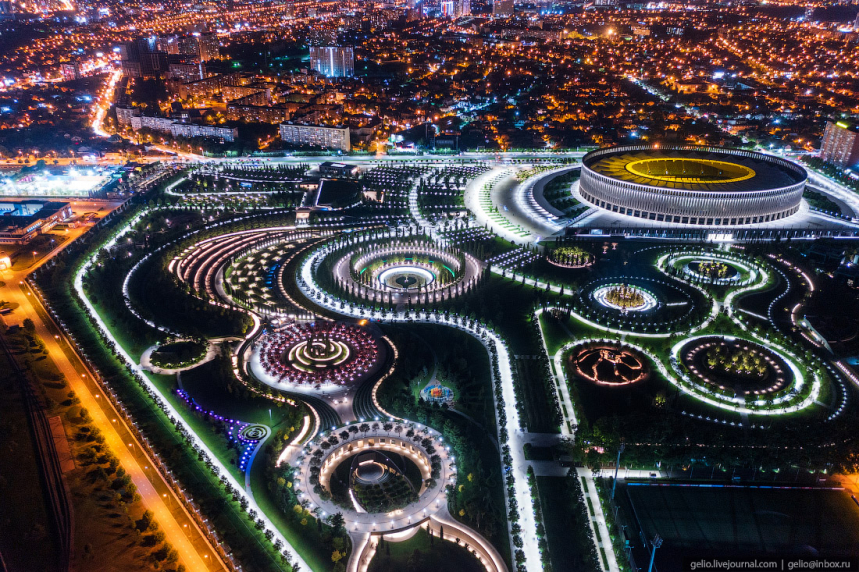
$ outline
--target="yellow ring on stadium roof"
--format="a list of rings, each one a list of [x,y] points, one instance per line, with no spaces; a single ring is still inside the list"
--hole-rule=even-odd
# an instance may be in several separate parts
[[[754,170],[740,164],[714,160],[685,158],[649,158],[631,162],[625,165],[626,170],[635,175],[646,178],[669,182],[682,183],[715,183],[722,184],[738,182],[753,178],[757,174]]]

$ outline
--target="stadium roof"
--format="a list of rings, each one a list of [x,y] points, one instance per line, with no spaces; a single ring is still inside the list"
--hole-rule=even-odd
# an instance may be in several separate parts
[[[617,154],[605,154],[586,160],[586,165],[595,172],[616,179],[660,188],[718,192],[744,192],[782,188],[801,182],[805,178],[800,167],[790,168],[778,159],[759,154],[751,156],[741,156],[726,152],[722,153],[709,150],[619,150]]]

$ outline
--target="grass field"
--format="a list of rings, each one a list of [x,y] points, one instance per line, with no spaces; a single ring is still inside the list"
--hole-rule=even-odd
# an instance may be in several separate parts
[[[822,556],[859,556],[859,510],[847,492],[835,490],[724,488],[637,485],[629,484],[618,496],[631,505],[647,539],[658,533],[665,541],[655,557],[658,570],[678,570],[684,558],[694,558],[716,554],[726,557],[761,554],[782,556],[818,554]],[[636,550],[636,560],[640,565],[647,556],[643,550]],[[636,547],[642,542],[636,538]]]
[[[585,533],[588,525],[581,507],[578,507],[574,488],[576,476],[571,477],[537,477],[537,483],[547,536],[553,572],[593,572],[596,562],[592,559],[588,550],[591,540]]]
[[[54,542],[53,524],[44,500],[42,481],[36,458],[36,450],[26,413],[26,407],[19,390],[19,383],[4,352],[0,351],[0,430],[4,436],[2,449],[4,454],[0,458],[0,512],[4,516],[0,520],[0,550],[6,563],[10,570],[57,570],[57,548]]]
[[[444,570],[460,572],[480,572],[484,570],[483,565],[463,547],[449,541],[436,538],[431,546],[429,534],[424,529],[420,529],[413,537],[402,542],[386,542],[384,547],[377,551],[366,572],[396,572],[407,571],[411,572],[438,571]]]

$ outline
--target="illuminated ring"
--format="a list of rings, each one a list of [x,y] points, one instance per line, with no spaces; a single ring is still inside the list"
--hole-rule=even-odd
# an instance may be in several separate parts
[[[412,265],[405,265],[388,268],[382,271],[376,278],[380,288],[398,290],[387,283],[389,278],[400,275],[407,274],[416,274],[425,280],[425,285],[432,283],[436,278],[435,274],[424,268]],[[407,288],[399,288],[399,290],[412,290],[417,288],[411,286]]]
[[[258,441],[265,437],[268,431],[268,430],[265,426],[257,424],[253,424],[243,427],[239,433],[239,438],[248,441]]]
[[[596,302],[605,307],[624,312],[645,312],[653,309],[657,307],[659,303],[654,295],[648,291],[638,286],[631,286],[643,299],[642,304],[631,307],[623,307],[608,300],[607,298],[610,292],[615,289],[625,285],[619,283],[615,284],[609,284],[596,289],[590,294]]]
[[[718,285],[734,285],[738,286],[743,285],[750,284],[756,281],[758,277],[758,272],[754,267],[746,263],[727,257],[705,253],[696,254],[694,253],[681,253],[674,255],[670,255],[664,264],[666,268],[672,266],[685,263],[682,267],[682,272],[686,275],[696,279],[706,281]],[[735,276],[723,278],[712,279],[691,269],[688,264],[701,261],[718,262],[731,266],[740,271]],[[744,280],[742,276],[743,271],[749,274]]]
[[[713,335],[709,340],[705,338],[699,339],[697,343],[689,343],[680,351],[682,363],[699,379],[722,390],[733,390],[735,394],[763,396],[776,393],[786,389],[785,385],[789,380],[785,370],[790,370],[788,365],[777,352],[772,351],[764,345],[745,339],[735,339]],[[768,372],[772,371],[776,375],[775,383],[767,387],[760,387],[750,390],[741,389],[743,382],[742,376],[752,372],[750,370],[738,375],[735,383],[729,383],[712,378],[704,365],[696,361],[699,354],[719,345],[728,346],[729,343],[734,348],[742,346],[753,355],[758,354],[762,362],[766,363]]]
[[[777,415],[799,411],[808,407],[819,397],[822,383],[815,373],[807,377],[786,353],[771,346],[766,347],[788,365],[794,377],[793,385],[772,400],[772,406],[779,406],[768,409],[767,402],[763,399],[748,401],[743,397],[731,397],[722,395],[705,382],[690,378],[681,369],[679,365],[681,360],[679,355],[685,346],[697,340],[714,337],[711,334],[683,339],[671,348],[671,366],[677,376],[683,380],[682,385],[672,376],[668,375],[669,380],[690,395],[701,401],[720,408],[738,413],[745,413],[763,415]],[[810,380],[811,386],[810,393],[800,401],[797,395]],[[751,344],[762,345],[761,343],[743,339]],[[722,336],[729,341],[735,340],[730,336]]]
[[[630,162],[625,166],[626,170],[640,177],[663,181],[683,183],[710,183],[725,184],[747,180],[756,176],[756,172],[752,169],[740,164],[714,160],[687,158],[649,158]],[[666,169],[666,164],[671,164],[673,168],[675,163],[681,163],[684,168],[687,164],[698,167],[703,171],[708,169],[711,174],[704,173],[700,176],[690,176],[671,174],[653,174],[649,170],[650,164],[657,164],[657,169]],[[648,172],[640,168],[644,164],[648,164]],[[726,178],[719,178],[722,172],[728,173]],[[719,170],[719,174],[712,173]]]
[[[306,445],[302,454],[292,461],[297,468],[295,491],[299,498],[310,502],[311,507],[318,507],[330,513],[341,512],[345,517],[348,529],[391,532],[413,528],[437,512],[447,507],[446,486],[456,482],[457,467],[450,447],[445,445],[443,438],[437,431],[413,422],[393,422],[404,429],[400,433],[384,431],[381,427],[364,433],[354,433],[346,440],[324,449],[320,446],[330,435],[338,435],[350,426],[346,426],[317,435],[312,442]],[[330,492],[330,480],[333,473],[340,464],[356,454],[376,450],[396,453],[409,459],[420,470],[422,479],[418,499],[404,507],[387,513],[366,513],[363,509],[342,507],[321,497],[312,483],[313,465],[318,467],[318,486]],[[432,455],[439,455],[439,474],[432,487],[427,488],[428,480],[432,475]],[[406,436],[406,430],[412,428],[420,438],[417,442]],[[430,453],[421,443],[424,438],[429,438],[434,451]],[[353,507],[357,503],[353,497]]]

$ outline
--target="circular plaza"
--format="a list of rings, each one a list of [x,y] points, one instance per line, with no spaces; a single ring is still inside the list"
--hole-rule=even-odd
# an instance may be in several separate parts
[[[469,291],[475,286],[481,271],[481,263],[470,255],[451,248],[440,248],[429,243],[411,242],[398,243],[394,242],[374,248],[364,248],[340,255],[332,269],[335,289],[371,302],[379,302],[396,304],[409,301],[425,303],[445,300]]]
[[[618,283],[599,287],[593,290],[590,295],[597,304],[623,313],[630,312],[646,312],[657,307],[658,302],[655,296],[645,288],[633,285]]]
[[[342,512],[349,531],[388,532],[411,528],[447,507],[445,487],[456,480],[455,460],[437,431],[417,423],[374,422],[349,425],[320,434],[300,452],[294,462],[298,468],[296,483],[299,497],[329,513]]]
[[[280,388],[329,389],[336,386],[351,385],[366,379],[379,368],[383,359],[384,348],[368,329],[359,325],[337,322],[317,322],[303,325],[292,324],[276,331],[266,331],[253,346],[250,365],[254,374],[269,385]]]

